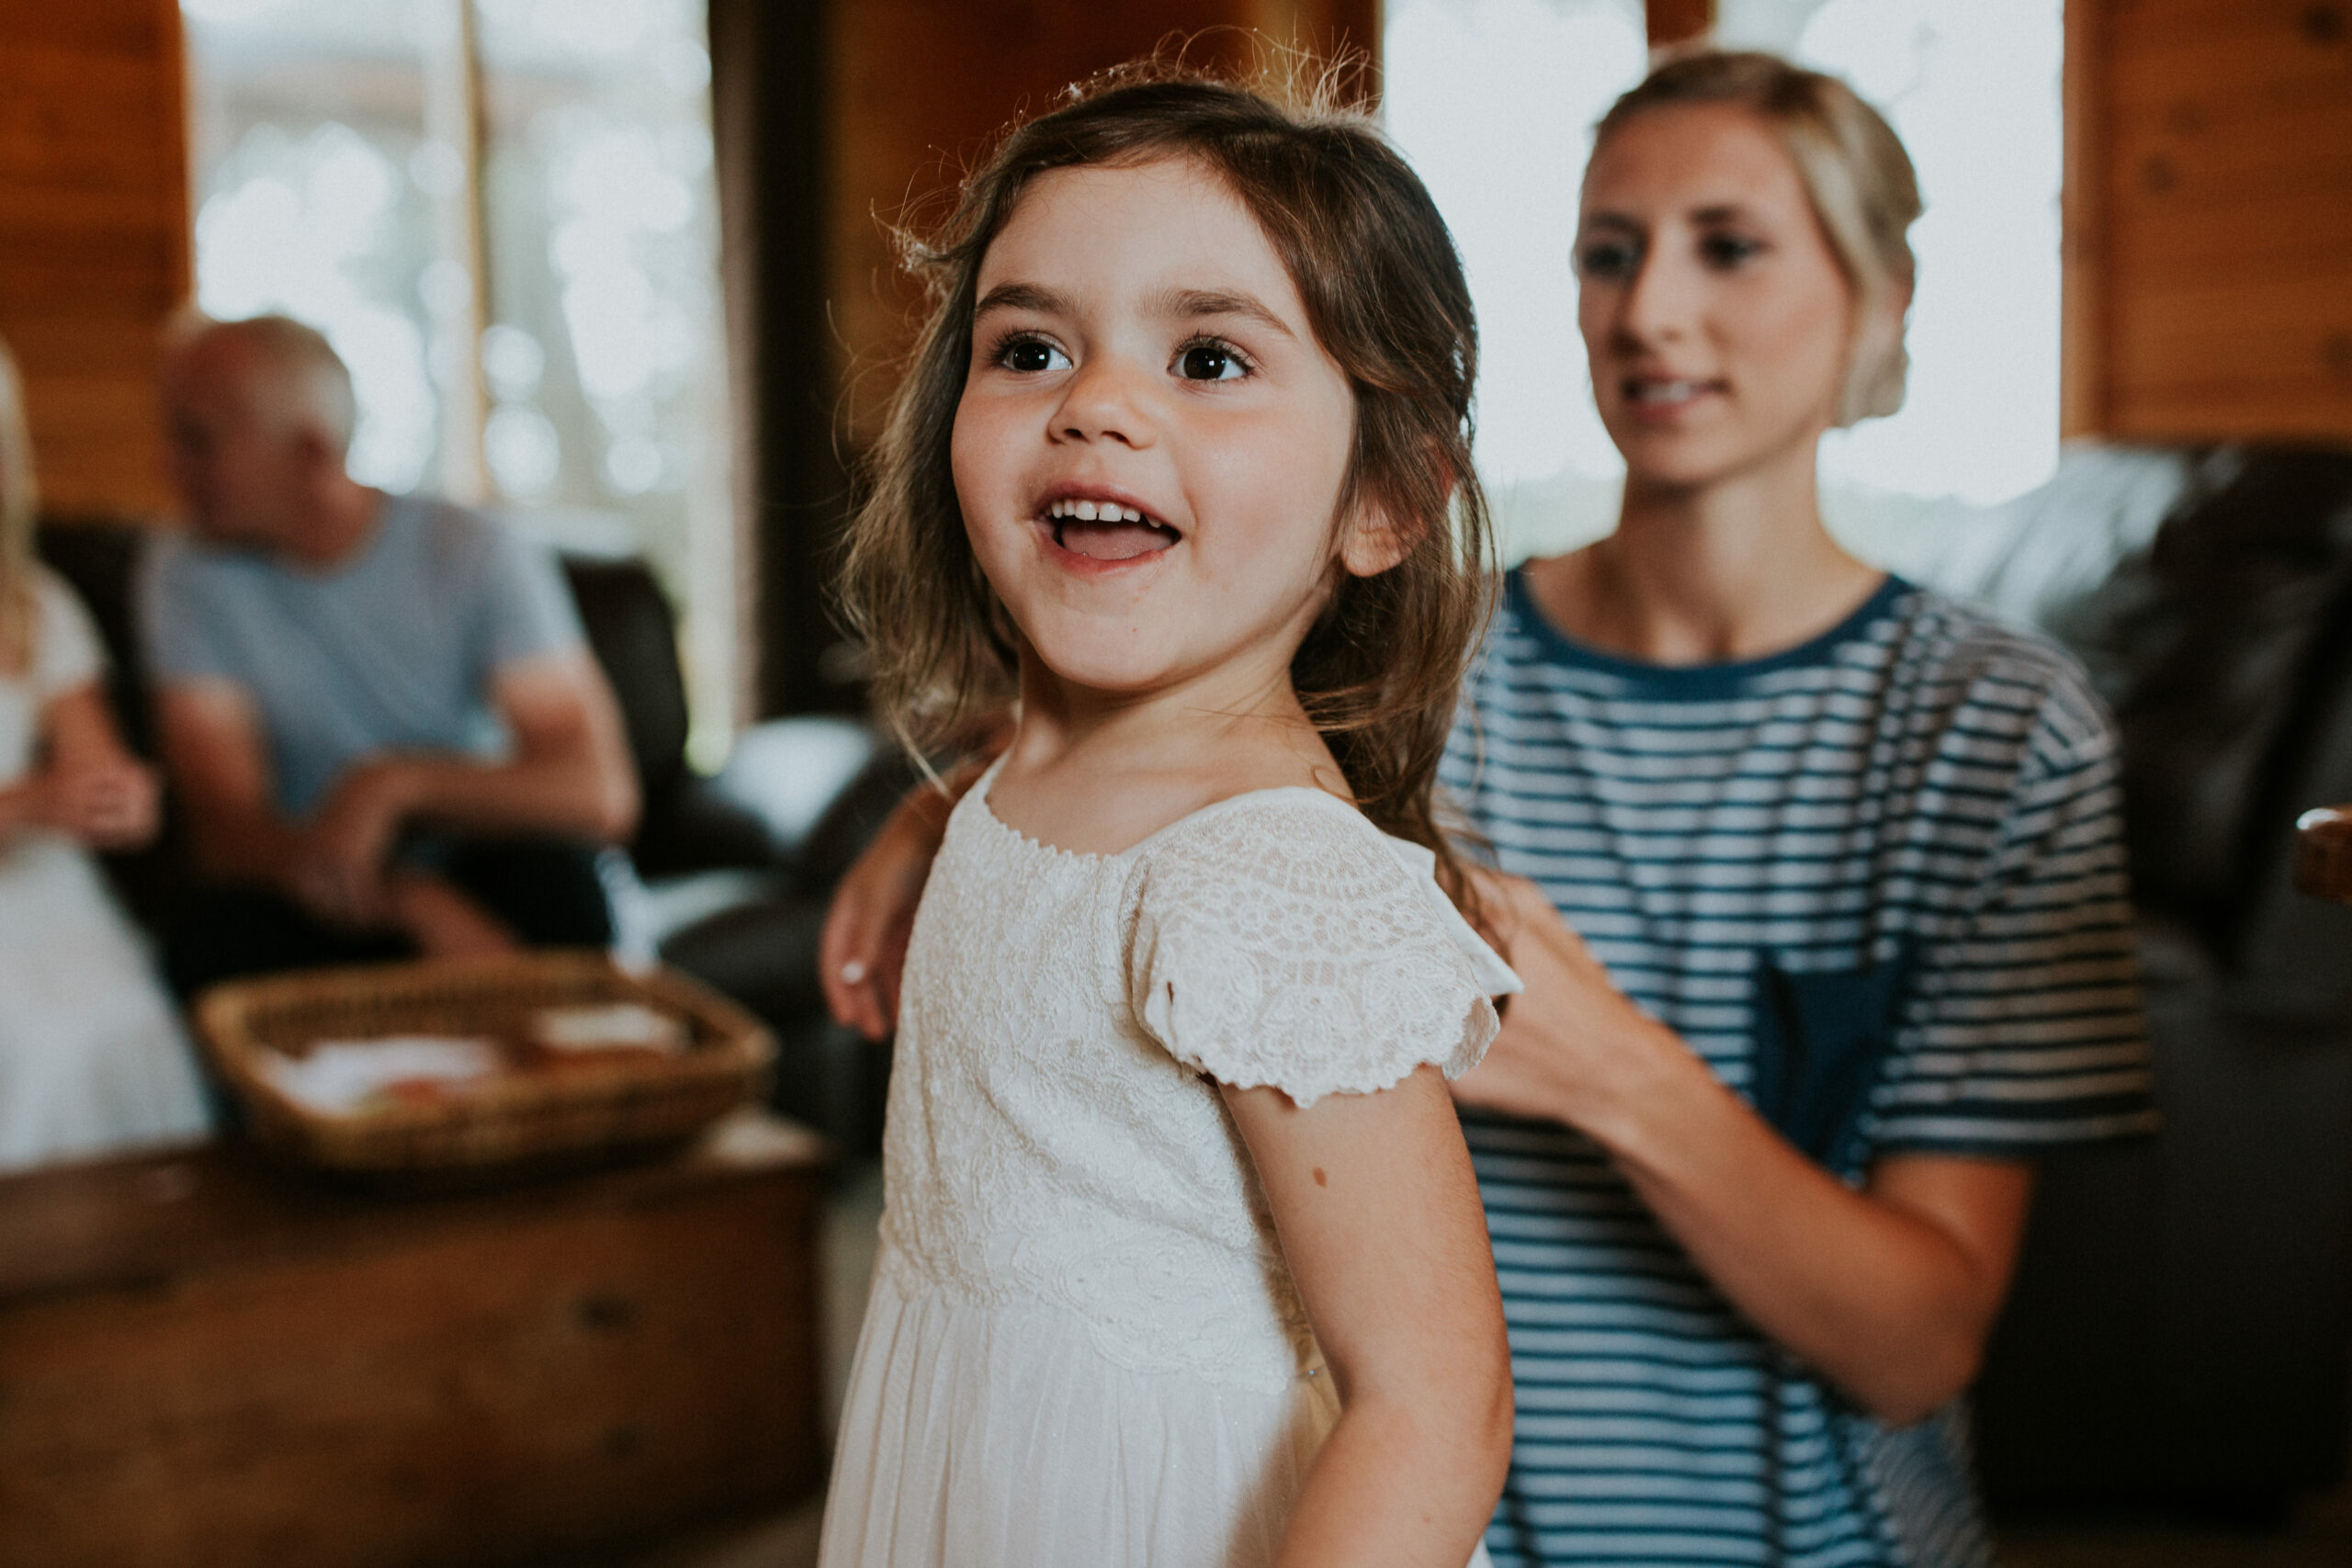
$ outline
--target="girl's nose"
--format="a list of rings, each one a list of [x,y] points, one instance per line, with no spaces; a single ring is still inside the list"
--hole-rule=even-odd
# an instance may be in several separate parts
[[[1134,448],[1149,446],[1154,432],[1144,400],[1140,369],[1116,354],[1095,355],[1078,367],[1065,385],[1063,400],[1056,412],[1054,427],[1057,438],[1076,441],[1113,441]]]

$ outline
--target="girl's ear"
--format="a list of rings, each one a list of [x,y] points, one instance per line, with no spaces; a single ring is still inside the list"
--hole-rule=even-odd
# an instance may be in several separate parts
[[[1369,503],[1360,506],[1349,522],[1340,548],[1340,562],[1349,574],[1362,578],[1374,577],[1396,566],[1410,553],[1418,534],[1396,525],[1385,507]]]
[[[1362,578],[1374,577],[1400,564],[1421,540],[1423,524],[1398,521],[1387,500],[1365,491],[1358,502],[1347,524],[1340,552],[1341,565],[1351,575]],[[1453,465],[1433,447],[1427,460],[1450,478]],[[1450,497],[1453,487],[1449,481],[1445,493]]]

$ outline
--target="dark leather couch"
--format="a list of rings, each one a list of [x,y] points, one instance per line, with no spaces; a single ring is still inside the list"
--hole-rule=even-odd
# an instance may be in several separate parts
[[[2134,886],[2165,1131],[2147,1144],[2065,1154],[2046,1166],[2014,1296],[1993,1345],[1976,1404],[1981,1475],[1996,1505],[2158,1504],[2261,1515],[2344,1475],[2352,1331],[2352,909],[2300,897],[2290,883],[2293,819],[2304,807],[2352,799],[2352,453],[2272,451],[2209,453],[2191,466],[2188,487],[2147,546],[2123,554],[2091,591],[2041,603],[2042,621],[2083,657],[2119,717]],[[2066,520],[2052,517],[2018,543],[2003,570],[2030,579],[2035,552],[2064,556]]]
[[[912,780],[911,770],[865,725],[835,717],[786,718],[757,726],[740,738],[729,764],[714,777],[698,774],[686,761],[687,713],[673,613],[653,575],[640,559],[566,556],[561,562],[591,645],[618,696],[643,796],[642,821],[628,850],[640,886],[619,911],[624,939],[711,984],[755,1011],[779,1036],[774,1098],[778,1108],[825,1131],[854,1151],[877,1145],[888,1058],[827,1020],[816,979],[816,939],[831,887]],[[152,758],[153,749],[144,671],[132,626],[131,586],[145,530],[106,523],[64,523],[40,530],[38,549],[89,605],[114,660],[111,697],[131,745]],[[109,860],[108,872],[133,913],[153,923],[187,874],[168,810],[165,835],[154,848]]]

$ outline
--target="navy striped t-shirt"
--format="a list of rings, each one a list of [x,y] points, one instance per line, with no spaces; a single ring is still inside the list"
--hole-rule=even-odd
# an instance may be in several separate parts
[[[2129,924],[2110,728],[2072,660],[2052,646],[2002,628],[1941,597],[1892,578],[1838,626],[1801,647],[1757,660],[1689,668],[1637,664],[1571,643],[1541,618],[1516,572],[1455,726],[1442,776],[1503,867],[1542,885],[1623,991],[1670,1027],[1801,1148],[1850,1181],[1881,1155],[1907,1151],[2025,1159],[2057,1145],[2145,1132],[2154,1124]],[[1510,1332],[1518,1406],[1513,1464],[1487,1542],[1500,1568],[1515,1564],[1983,1565],[1990,1557],[1969,1483],[1961,1411],[1894,1431],[1861,1413],[1740,1320],[1590,1141],[1560,1126],[1467,1112],[1464,1122],[1487,1207]]]

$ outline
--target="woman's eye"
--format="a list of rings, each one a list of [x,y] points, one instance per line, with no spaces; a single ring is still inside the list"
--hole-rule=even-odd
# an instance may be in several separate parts
[[[1577,271],[1583,276],[1620,280],[1631,277],[1639,266],[1640,248],[1630,242],[1612,240],[1591,243],[1580,248],[1577,256]]]
[[[1070,367],[1070,362],[1064,353],[1046,340],[1034,337],[1014,338],[999,351],[998,360],[1004,367],[1016,373],[1033,374]]]
[[[1727,270],[1737,267],[1761,253],[1763,246],[1756,241],[1734,234],[1712,234],[1702,240],[1699,247],[1702,258],[1708,266],[1719,270]]]
[[[1178,372],[1183,378],[1196,380],[1227,380],[1240,378],[1248,374],[1249,367],[1239,355],[1228,345],[1216,343],[1203,343],[1189,345],[1180,352],[1177,364]]]

